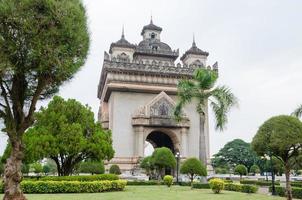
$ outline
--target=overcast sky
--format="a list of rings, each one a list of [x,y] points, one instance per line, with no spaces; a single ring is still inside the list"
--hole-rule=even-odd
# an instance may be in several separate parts
[[[86,63],[70,82],[64,84],[59,94],[66,98],[74,98],[85,104],[90,104],[96,116],[98,110],[97,87],[102,66],[103,52],[108,50],[111,43],[120,39],[122,26],[124,25],[126,38],[129,42],[138,43],[142,40],[140,33],[143,26],[149,23],[152,12],[154,23],[163,28],[161,39],[175,49],[179,48],[181,54],[191,46],[193,32],[198,47],[209,52],[208,64],[219,63],[219,84],[228,85],[239,99],[239,108],[234,109],[229,116],[229,122],[225,131],[219,132],[214,130],[213,119],[210,123],[210,145],[211,154],[215,153],[227,142],[237,138],[250,142],[260,125],[268,118],[275,115],[291,113],[297,105],[302,103],[302,1],[298,0],[279,1],[275,0],[252,0],[248,1],[236,0],[221,1],[209,0],[182,0],[112,0],[108,1],[84,0],[87,11],[89,27],[91,38],[90,52]],[[0,148],[0,155],[3,151],[7,140],[2,134]]]

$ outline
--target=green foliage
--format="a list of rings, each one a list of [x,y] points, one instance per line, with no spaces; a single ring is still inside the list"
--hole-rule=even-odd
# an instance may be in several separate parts
[[[232,141],[231,141],[226,144],[225,144],[223,148],[219,150],[219,152],[213,156],[212,161],[212,165],[216,168],[222,168],[226,169],[230,167],[232,168],[239,164],[242,164],[249,168],[259,159],[256,154],[256,152],[252,150],[250,143],[246,143],[246,142],[240,139],[236,139]]]
[[[197,189],[210,189],[210,185],[207,183],[200,183],[196,182],[198,183],[193,182],[192,184],[192,188]]]
[[[255,175],[256,174],[260,173],[260,169],[259,166],[254,164],[254,165],[251,166],[249,172]]]
[[[96,175],[78,176],[48,176],[40,178],[41,181],[79,181],[83,182],[90,181],[94,181],[111,180],[117,180],[120,178],[117,175],[113,174],[99,174],[101,175]]]
[[[243,175],[247,175],[247,169],[244,165],[240,164],[236,166],[234,170],[235,174],[239,174],[241,178],[242,176]]]
[[[247,184],[252,185],[267,186],[271,186],[272,184],[272,182],[271,181],[267,181],[253,180],[240,180],[240,184]],[[280,181],[275,181],[275,185],[280,185]]]
[[[164,183],[159,181],[151,180],[149,181],[128,181],[127,184],[128,185],[142,186],[147,185],[163,185]]]
[[[54,160],[57,165],[59,175],[69,175],[74,171],[77,164],[83,160],[90,158],[99,161],[106,159],[112,159],[114,152],[112,145],[111,133],[107,131],[104,131],[99,123],[95,123],[94,114],[88,106],[84,106],[79,102],[73,99],[66,100],[56,95],[50,103],[49,103],[47,108],[42,108],[36,115],[36,121],[33,127],[28,130],[24,138],[24,140],[26,147],[26,160],[38,160],[46,157]]]
[[[0,163],[0,177],[3,175],[5,167],[3,163],[1,161]]]
[[[197,109],[198,112],[203,115],[205,113],[205,109],[207,105],[207,100],[210,100],[210,105],[214,112],[216,123],[216,129],[223,129],[227,122],[227,113],[229,112],[230,108],[237,104],[237,100],[230,90],[230,89],[225,86],[217,87],[213,88],[218,78],[218,74],[214,71],[201,68],[197,68],[191,81],[186,79],[179,81],[178,86],[178,94],[179,100],[177,104],[175,109],[174,114],[177,120],[181,120],[182,108],[188,103],[195,99],[199,102]]]
[[[43,171],[43,167],[41,163],[37,162],[35,164],[34,162],[31,166],[32,169],[34,173],[39,174]]]
[[[56,174],[57,172],[57,166],[55,162],[51,159],[47,159],[45,166],[48,166],[50,170],[48,173],[51,174]]]
[[[187,174],[192,182],[197,175],[202,176],[207,176],[207,171],[205,166],[201,161],[196,158],[189,158],[185,160],[180,169],[180,172],[183,174]]]
[[[291,181],[291,186],[295,187],[299,187],[302,188],[302,181]]]
[[[173,154],[170,149],[165,147],[160,147],[162,148],[156,148],[153,153],[152,156],[152,161],[154,164],[154,165],[158,171],[159,176],[164,168],[165,170],[166,168],[171,169],[175,168],[176,164],[176,160]]]
[[[152,156],[146,156],[146,157],[142,159],[140,163],[140,167],[145,170],[147,175],[151,177],[152,175],[153,177],[153,172],[155,168],[152,158]]]
[[[230,172],[228,168],[226,168],[216,167],[215,169],[214,167],[215,173],[216,174],[229,174],[229,172]]]
[[[224,188],[225,183],[223,183],[225,182],[221,179],[213,178],[215,179],[211,179],[209,182],[210,187],[215,194],[217,194],[221,192]]]
[[[246,185],[242,185],[241,192],[246,193],[256,193],[258,191],[258,187],[254,185],[250,185],[244,184]]]
[[[121,171],[118,165],[114,164],[113,166],[112,164],[109,170],[109,173],[118,175],[121,174]]]
[[[296,108],[292,114],[292,115],[297,117],[298,118],[302,116],[302,104],[300,105]]]
[[[127,183],[127,181],[123,180],[116,180],[110,181],[106,180],[104,181],[81,182],[79,181],[22,181],[21,183],[21,187],[23,192],[28,194],[49,193],[94,193],[101,192],[116,191],[120,191],[124,189]],[[3,188],[2,184],[0,184],[0,188],[3,193]]]
[[[285,168],[285,175],[288,177],[290,176],[290,171],[294,166],[290,159],[298,158],[299,154],[302,149],[302,125],[301,121],[297,118],[292,116],[280,115],[269,119],[261,125],[253,139],[252,144],[253,149],[258,153],[258,155],[264,156],[265,155],[274,156],[280,160],[283,164]],[[287,188],[287,195],[291,198],[291,192],[290,188]],[[289,178],[287,178],[286,181],[289,186]]]
[[[83,173],[100,174],[104,174],[105,171],[104,164],[102,161],[97,162],[95,161],[85,161],[87,162],[82,162],[80,163],[79,172]]]
[[[292,187],[292,192],[293,198],[300,199],[302,199],[302,188],[296,187]],[[280,186],[276,186],[275,189],[277,195],[282,197],[286,197],[286,190],[285,188]],[[272,191],[272,187],[269,187],[269,191],[271,192]]]
[[[30,169],[30,165],[29,164],[25,164],[23,163],[21,168],[21,172],[24,174],[28,174]]]
[[[242,192],[245,193],[256,193],[258,191],[258,187],[254,185],[245,185],[233,183],[226,183],[224,189],[228,191]]]
[[[163,179],[165,185],[167,185],[168,187],[172,187],[171,186],[173,183],[173,176],[169,175],[165,175]]]
[[[49,165],[43,165],[43,173],[46,175],[50,172],[51,168]]]

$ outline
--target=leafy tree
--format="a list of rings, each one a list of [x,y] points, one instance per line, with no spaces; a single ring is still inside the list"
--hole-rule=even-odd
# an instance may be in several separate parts
[[[302,104],[298,106],[292,114],[292,115],[298,117],[296,118],[300,118],[302,115]]]
[[[112,174],[117,174],[117,175],[121,174],[121,171],[118,165],[114,164],[113,166],[112,164],[109,170],[109,173]]]
[[[153,153],[152,156],[152,161],[154,164],[155,168],[156,168],[158,173],[158,177],[161,176],[163,176],[163,170],[167,169],[171,169],[175,168],[176,164],[176,160],[173,154],[170,149],[165,147],[160,147],[162,148],[156,148]]]
[[[2,162],[0,162],[0,176],[2,176],[4,172],[4,163]],[[0,155],[0,160],[2,160],[2,158]]]
[[[253,174],[254,175],[260,173],[260,169],[258,165],[255,164],[251,166],[249,172]]]
[[[216,174],[229,174],[230,172],[231,171],[227,168],[215,167],[214,169]]]
[[[236,139],[234,140],[229,142],[221,149],[220,149],[218,153],[213,156],[212,163],[215,168],[217,167],[226,168],[230,167],[232,168],[239,164],[242,164],[249,168],[254,164],[256,163],[259,158],[258,157],[255,151],[252,150],[250,143],[246,143],[246,142],[240,139]]]
[[[218,78],[218,74],[214,71],[201,68],[198,68],[195,72],[192,80],[186,80],[188,79],[181,80],[178,84],[178,96],[179,100],[177,104],[175,109],[174,114],[177,120],[181,120],[182,111],[183,107],[194,99],[197,100],[197,111],[200,115],[200,132],[204,132],[205,120],[205,114],[207,111],[208,100],[214,112],[216,123],[216,129],[223,130],[227,122],[227,115],[231,107],[233,107],[237,102],[236,98],[233,94],[228,87],[224,86],[218,87],[214,87],[215,84]],[[200,152],[199,159],[206,163],[206,160],[202,160],[207,157],[204,155],[205,151],[201,150]],[[204,139],[200,134],[199,139],[200,148],[202,147],[202,143]]]
[[[247,170],[246,166],[245,166],[241,164],[240,164],[236,166],[234,170],[235,174],[239,174],[240,176],[240,178],[241,180],[243,175],[247,175]]]
[[[155,168],[154,164],[152,160],[152,156],[146,156],[140,163],[140,167],[143,169],[145,169],[147,175],[150,177],[154,174],[152,173]]]
[[[3,121],[4,127],[3,132],[7,133],[12,149],[11,154],[7,160],[4,181],[4,200],[16,199],[21,200],[25,199],[20,187],[20,183],[22,179],[21,169],[22,163],[24,146],[22,142],[22,138],[25,132],[34,122],[34,114],[37,102],[42,99],[48,98],[58,91],[60,85],[64,82],[71,79],[83,64],[87,55],[89,44],[89,36],[86,21],[85,10],[80,0],[62,0],[58,1],[52,0],[28,0],[24,1],[16,0],[1,0],[0,5],[0,103],[0,117]]]
[[[101,174],[104,174],[105,171],[104,164],[102,161],[85,161],[80,163],[80,167],[79,171],[82,173]]]
[[[114,152],[112,145],[111,133],[102,129],[100,124],[95,122],[93,113],[88,106],[84,106],[79,102],[73,99],[64,100],[62,97],[55,96],[51,102],[49,103],[47,108],[42,108],[36,115],[36,121],[32,128],[28,130],[24,138],[24,141],[26,145],[26,160],[30,160],[35,161],[46,157],[54,160],[57,166],[59,176],[72,174],[75,169],[77,164],[86,159],[93,159],[97,161],[100,161],[104,159],[112,159]]]
[[[27,164],[23,163],[21,168],[21,172],[24,174],[28,174],[30,169],[30,168],[29,164]]]
[[[302,148],[302,123],[297,118],[292,116],[281,115],[279,116],[273,117],[266,121],[258,130],[252,141],[252,147],[259,155],[263,156],[265,155],[274,156],[280,160],[283,164],[285,169],[286,183],[287,199],[290,200],[292,199],[292,195],[290,181],[290,171],[292,167],[290,160],[298,156]]]
[[[43,171],[43,167],[41,163],[37,162],[35,164],[34,162],[31,166],[31,168],[32,168],[34,173],[39,174]]]
[[[189,158],[185,160],[180,169],[180,172],[183,174],[187,174],[189,177],[192,185],[192,183],[195,177],[199,175],[200,176],[207,176],[207,171],[205,166],[201,161],[196,158]]]
[[[49,173],[52,174],[56,174],[57,172],[57,167],[55,162],[51,159],[47,159],[45,166],[46,164],[50,169]]]
[[[51,169],[51,167],[50,166],[46,164],[47,165],[43,165],[43,170],[42,170],[45,175],[48,175]]]

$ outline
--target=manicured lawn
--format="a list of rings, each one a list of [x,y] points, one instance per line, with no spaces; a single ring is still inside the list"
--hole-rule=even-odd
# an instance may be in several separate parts
[[[168,188],[164,186],[127,186],[125,191],[117,192],[99,193],[65,194],[34,194],[26,195],[29,200],[82,200],[86,199],[91,200],[100,200],[98,199],[107,200],[182,200],[186,199],[195,200],[255,200],[280,200],[285,198],[276,197],[272,197],[267,195],[255,194],[248,194],[236,192],[231,192],[225,191],[221,194],[212,194],[211,190],[199,189],[194,189],[192,190],[188,187],[173,186],[172,188]],[[1,194],[0,198],[2,198]]]

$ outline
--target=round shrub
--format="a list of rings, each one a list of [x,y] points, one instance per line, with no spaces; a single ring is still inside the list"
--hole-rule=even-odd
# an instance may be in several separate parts
[[[250,173],[255,174],[253,175],[260,173],[260,169],[258,165],[254,164],[255,165],[252,165],[250,169]]]
[[[171,186],[173,183],[173,176],[169,175],[164,176],[164,179],[163,180],[165,185],[169,186],[167,187],[171,187]]]
[[[240,180],[242,177],[242,175],[246,175],[247,173],[247,169],[244,165],[240,164],[236,166],[234,170],[235,174],[239,174],[240,176]]]
[[[217,194],[221,192],[222,189],[223,191],[224,187],[224,181],[220,179],[214,178],[213,180],[212,178],[209,182],[210,187],[215,194]]]
[[[121,174],[121,171],[118,165],[115,164],[111,166],[109,170],[109,173],[112,174],[117,174],[117,175]]]
[[[87,162],[83,162],[80,164],[79,171],[82,173],[101,174],[104,174],[105,171],[104,164],[101,160],[101,162],[92,161],[88,161]]]

